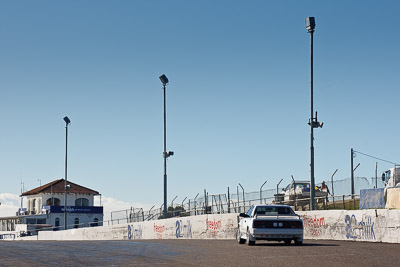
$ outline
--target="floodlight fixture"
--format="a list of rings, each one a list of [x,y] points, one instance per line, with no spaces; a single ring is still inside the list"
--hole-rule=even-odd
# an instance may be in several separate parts
[[[165,87],[166,85],[169,81],[165,74],[162,74],[159,78],[163,84]]]
[[[63,118],[65,122],[67,125],[71,123],[70,119],[66,116]]]
[[[172,151],[167,151],[169,152],[164,152],[163,154],[165,159],[166,158],[167,158],[174,155],[174,152]]]
[[[316,120],[316,118],[314,118],[314,120],[312,122],[312,127],[315,128],[322,128],[324,124],[323,122],[320,122]],[[308,125],[310,125],[311,127],[311,122],[309,121]]]
[[[309,33],[314,32],[316,24],[315,21],[315,17],[306,17],[305,21],[306,27]]]

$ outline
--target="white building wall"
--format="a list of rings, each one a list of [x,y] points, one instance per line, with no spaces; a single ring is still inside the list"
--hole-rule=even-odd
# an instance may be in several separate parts
[[[29,214],[40,214],[42,209],[42,207],[46,205],[48,199],[55,198],[61,199],[60,200],[60,206],[64,206],[64,201],[65,199],[64,194],[60,194],[42,193],[37,195],[27,196],[27,207]],[[67,197],[67,206],[75,206],[75,201],[80,198],[84,198],[88,199],[89,203],[89,207],[94,205],[94,197],[93,195],[83,194],[68,194]],[[33,206],[35,202],[35,207],[33,207]]]
[[[95,218],[97,218],[99,223],[103,221],[103,214],[97,214],[71,213],[67,213],[67,223],[68,229],[74,228],[75,221],[75,217],[79,219],[79,228],[85,227],[89,227],[89,224],[94,222]],[[55,227],[56,223],[55,225],[56,218],[59,218],[60,222],[60,226],[63,230],[64,222],[64,213],[51,213],[53,214],[49,214],[48,223]]]

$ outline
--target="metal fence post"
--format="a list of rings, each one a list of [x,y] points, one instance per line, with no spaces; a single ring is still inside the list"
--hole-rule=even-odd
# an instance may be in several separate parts
[[[245,208],[246,210],[245,205],[245,194],[243,186],[239,183],[239,185],[242,189],[243,195],[243,210],[245,213]]]
[[[237,200],[238,210],[240,214],[240,205],[239,200],[240,202],[239,192],[238,185],[237,188]]]
[[[343,194],[343,209],[347,209],[345,207],[345,196]]]
[[[230,213],[230,195],[229,186],[228,188],[228,204],[227,202],[228,206],[228,213]]]
[[[293,179],[294,193],[294,206],[296,212],[297,209],[297,203],[296,188],[296,183],[294,179],[293,175],[291,175],[292,181]],[[311,195],[311,190],[310,193]],[[289,199],[290,201],[290,196]],[[290,189],[289,190],[290,192]]]

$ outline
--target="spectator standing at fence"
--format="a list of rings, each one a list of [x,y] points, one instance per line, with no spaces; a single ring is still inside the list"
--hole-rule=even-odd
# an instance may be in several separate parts
[[[329,194],[330,194],[329,188],[328,187],[325,183],[325,181],[323,181],[321,185],[321,191],[323,192],[327,192],[328,194],[326,196],[326,202],[329,202],[328,195]]]
[[[325,181],[323,181],[321,187],[321,191],[326,192],[329,194],[330,194],[329,188],[328,187],[325,183]]]

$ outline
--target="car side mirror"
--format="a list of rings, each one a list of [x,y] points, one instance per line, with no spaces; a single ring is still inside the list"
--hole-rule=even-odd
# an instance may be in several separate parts
[[[286,188],[282,188],[282,191],[286,192]]]
[[[240,217],[248,218],[250,216],[248,214],[244,213],[240,213],[239,216]]]

